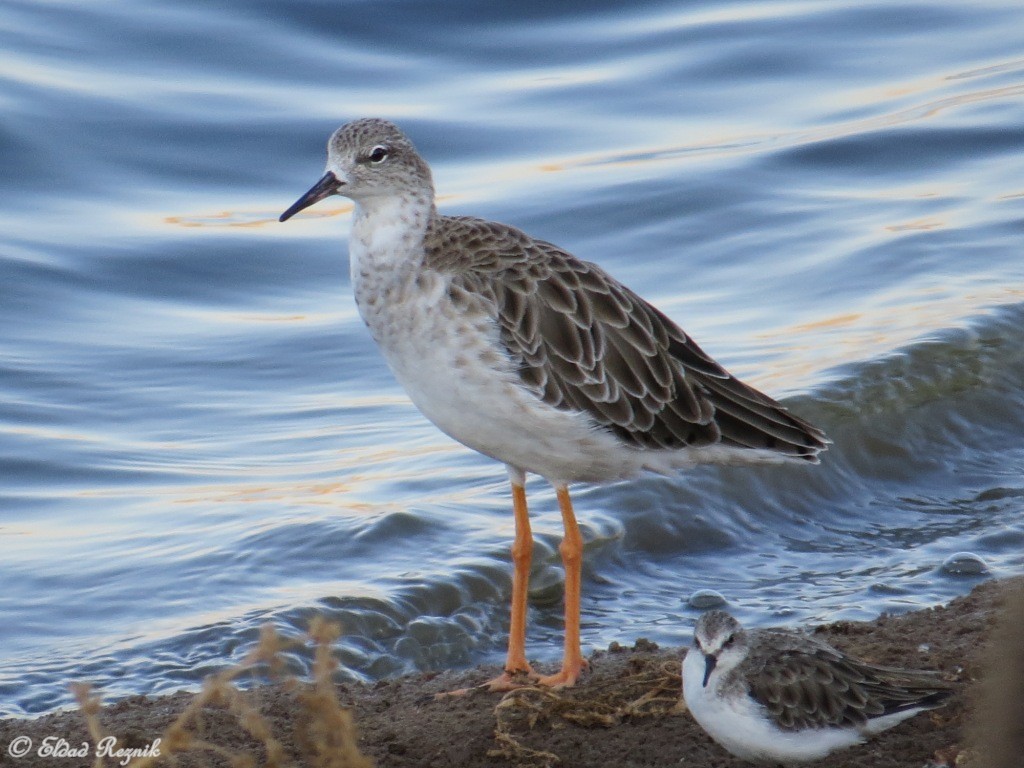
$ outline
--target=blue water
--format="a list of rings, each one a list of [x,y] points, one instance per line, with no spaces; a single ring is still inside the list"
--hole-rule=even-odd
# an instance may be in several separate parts
[[[398,121],[432,165],[443,211],[501,219],[599,263],[673,316],[719,361],[827,430],[834,443],[820,467],[707,469],[576,492],[587,547],[582,634],[587,649],[644,636],[667,645],[685,642],[697,612],[686,601],[696,589],[717,589],[742,619],[755,625],[860,618],[944,602],[979,581],[943,572],[941,562],[959,550],[981,555],[993,577],[1024,573],[1024,7],[1018,2],[726,2],[556,3],[78,2],[8,0],[0,12],[0,642],[0,713],[39,713],[69,704],[68,682],[91,680],[106,698],[179,689],[242,657],[265,621],[299,632],[317,612],[342,622],[344,674],[361,679],[500,661],[507,625],[512,518],[503,468],[449,441],[418,414],[395,383],[357,316],[347,279],[348,207],[338,197],[283,225],[275,218],[322,174],[325,138],[342,121],[374,115]],[[559,519],[550,488],[530,484],[537,539],[528,652],[550,662],[560,655]]]

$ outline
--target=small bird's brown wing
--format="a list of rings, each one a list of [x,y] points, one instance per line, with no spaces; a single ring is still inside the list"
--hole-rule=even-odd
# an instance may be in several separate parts
[[[764,707],[780,728],[791,730],[827,727],[862,727],[871,719],[912,709],[939,706],[951,693],[951,689],[933,673],[901,670],[873,665],[848,657],[831,647],[808,638],[790,648],[762,654],[753,653],[745,660],[743,672],[749,684],[749,695]]]
[[[484,296],[499,327],[501,340],[515,363],[525,385],[551,406],[584,412],[628,444],[647,449],[671,449],[718,444],[763,449],[814,461],[825,445],[824,433],[794,416],[775,401],[732,377],[665,315],[595,265],[581,260],[549,243],[536,240],[511,227],[466,217],[438,217],[426,238],[428,264],[452,274],[453,300],[467,302]]]

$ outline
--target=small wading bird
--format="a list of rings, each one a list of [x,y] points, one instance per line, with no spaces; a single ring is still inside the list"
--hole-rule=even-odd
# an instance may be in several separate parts
[[[818,760],[838,749],[852,746],[925,710],[943,705],[953,691],[933,673],[902,670],[873,665],[848,656],[821,641],[793,631],[770,629],[745,631],[731,615],[717,609],[702,615],[695,626],[693,646],[688,650],[683,663],[683,695],[689,711],[706,732],[730,753],[748,761],[787,764]]]
[[[813,462],[826,445],[823,433],[727,373],[665,315],[596,266],[510,226],[475,218],[437,214],[430,169],[404,134],[392,122],[364,118],[340,127],[329,139],[326,171],[317,183],[280,217],[281,222],[330,195],[346,196],[356,204],[349,246],[351,279],[359,312],[411,400],[437,427],[461,443],[506,465],[511,483],[515,522],[510,638],[504,674],[485,684],[491,690],[506,690],[528,681],[550,686],[573,685],[586,665],[580,649],[579,625],[582,542],[567,489],[571,482],[607,482],[633,477],[645,470],[664,472],[701,463]],[[529,471],[547,479],[555,488],[566,534],[560,546],[565,572],[565,643],[561,671],[543,678],[533,671],[525,655],[527,586],[532,546],[524,484]]]

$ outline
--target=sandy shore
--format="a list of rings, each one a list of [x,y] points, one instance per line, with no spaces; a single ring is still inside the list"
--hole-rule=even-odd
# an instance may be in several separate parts
[[[325,637],[319,660],[319,684],[287,680],[242,693],[226,675],[210,683],[202,695],[181,693],[163,697],[134,697],[101,707],[92,701],[79,711],[62,712],[32,720],[0,720],[0,766],[95,766],[97,740],[107,736],[105,765],[118,765],[130,754],[146,754],[158,737],[164,758],[157,763],[182,765],[241,766],[253,765],[382,766],[401,768],[559,765],[577,767],[682,766],[728,768],[744,765],[711,742],[680,706],[679,649],[661,649],[644,641],[595,653],[591,658],[592,671],[577,688],[559,694],[527,688],[504,696],[484,692],[436,701],[432,694],[479,683],[497,672],[493,669],[406,677],[365,686],[330,684],[329,637]],[[958,688],[948,707],[918,716],[866,744],[838,754],[817,765],[834,768],[921,768],[932,758],[961,744],[969,716],[971,683],[980,675],[984,646],[1007,590],[1024,588],[1024,578],[986,582],[946,606],[863,623],[841,622],[816,629],[829,643],[879,664],[938,670]],[[11,757],[15,745],[25,748],[27,738],[33,741],[24,757]],[[57,753],[65,741],[64,757],[40,749],[47,739]],[[273,640],[262,650],[264,662],[278,650]],[[359,736],[353,742],[352,718]]]

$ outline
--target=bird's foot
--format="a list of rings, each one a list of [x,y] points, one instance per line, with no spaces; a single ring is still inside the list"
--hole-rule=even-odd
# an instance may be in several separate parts
[[[574,686],[581,674],[589,670],[589,663],[585,659],[581,659],[576,663],[565,664],[560,671],[551,675],[539,677],[536,681],[537,685],[554,688],[562,688]]]
[[[436,694],[434,698],[439,700],[455,696],[463,696],[475,692],[505,692],[538,684],[541,678],[533,669],[527,666],[527,668],[513,671],[506,670],[500,675],[479,685]]]

